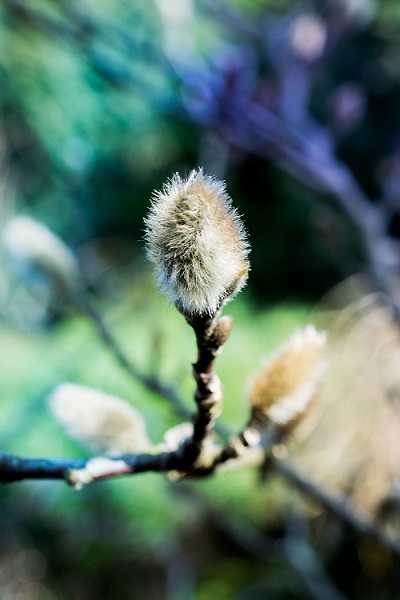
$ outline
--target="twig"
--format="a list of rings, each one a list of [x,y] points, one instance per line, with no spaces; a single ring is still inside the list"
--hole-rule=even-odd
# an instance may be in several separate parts
[[[194,397],[197,407],[197,411],[194,418],[193,436],[188,443],[187,451],[192,453],[193,457],[199,457],[203,442],[213,429],[216,420],[222,411],[222,385],[214,370],[214,363],[217,356],[222,350],[223,345],[227,340],[231,331],[233,321],[231,317],[222,317],[218,319],[218,314],[211,317],[207,316],[200,316],[194,317],[182,311],[188,323],[195,331],[198,352],[197,361],[193,365],[193,376],[197,384]]]
[[[96,457],[88,459],[50,459],[18,457],[10,454],[0,454],[0,482],[7,483],[29,479],[56,479],[63,480],[76,487],[81,487],[86,484],[123,475],[136,474],[146,472],[166,472],[172,470],[188,470],[189,466],[184,456],[179,452],[164,452],[154,455],[124,455],[120,457]]]
[[[214,457],[214,464],[204,468],[202,465],[196,465],[196,461],[201,451],[203,439],[194,444],[192,438],[180,445],[177,450],[169,452],[165,451],[152,454],[128,454],[115,457],[96,456],[88,459],[29,458],[0,452],[0,483],[9,483],[29,479],[53,479],[64,480],[74,487],[79,488],[90,483],[121,476],[137,474],[147,472],[164,472],[177,471],[193,477],[203,477],[212,473],[217,465],[224,461],[219,456],[224,453],[224,448],[220,446]]]
[[[169,401],[180,416],[185,419],[190,419],[192,414],[172,386],[166,384],[153,375],[148,375],[141,372],[127,357],[105,323],[103,318],[84,292],[76,295],[75,299],[77,304],[85,314],[89,317],[101,339],[122,369],[132,378],[139,382],[150,390]]]
[[[200,444],[207,432],[214,427],[221,439],[227,440],[230,434],[229,428],[221,423],[215,424],[215,420],[219,414],[217,408],[222,402],[222,395],[219,380],[215,374],[210,377],[209,371],[217,354],[222,350],[222,346],[228,338],[232,325],[232,317],[221,317],[218,322],[214,332],[208,339],[198,343],[198,361],[193,367],[193,374],[197,384],[195,395],[198,410],[194,418],[193,452],[199,454]],[[100,338],[123,370],[133,379],[140,382],[143,386],[169,401],[177,414],[185,420],[193,419],[193,413],[185,404],[172,385],[168,385],[155,376],[142,373],[127,357],[105,323],[102,316],[84,292],[75,295],[76,303],[92,322]],[[201,338],[200,328],[198,334]],[[201,369],[205,369],[204,374]]]
[[[9,483],[29,479],[52,479],[63,480],[78,489],[90,483],[127,475],[133,475],[148,472],[163,472],[176,471],[198,477],[213,473],[213,468],[204,469],[198,468],[194,464],[196,457],[191,450],[191,446],[183,444],[176,452],[162,452],[158,454],[128,455],[117,457],[96,457],[88,459],[49,459],[20,457],[9,454],[0,454],[0,483]],[[271,457],[269,459],[271,468],[296,486],[301,492],[317,502],[361,535],[370,538],[400,557],[400,545],[386,536],[377,526],[372,519],[350,503],[347,499],[337,494],[329,493],[293,468],[288,462]],[[221,463],[220,456],[216,456],[214,466]],[[226,450],[221,447],[221,455]]]
[[[346,598],[334,585],[329,576],[326,572],[317,554],[308,541],[307,523],[301,514],[291,514],[286,520],[286,533],[282,545],[285,555],[288,559],[290,564],[308,592],[316,600],[346,600]]]
[[[271,457],[271,465],[274,470],[293,484],[304,494],[317,502],[342,521],[348,524],[353,529],[363,536],[371,538],[381,545],[389,549],[398,556],[400,556],[400,544],[397,542],[387,537],[367,514],[362,512],[360,508],[355,506],[346,498],[337,494],[330,493],[326,490],[298,471],[286,460],[281,460]]]

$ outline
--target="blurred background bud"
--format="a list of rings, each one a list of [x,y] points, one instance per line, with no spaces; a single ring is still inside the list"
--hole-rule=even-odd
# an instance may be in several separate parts
[[[68,434],[95,451],[112,455],[143,452],[151,449],[151,444],[146,432],[145,422],[141,414],[122,399],[84,386],[70,383],[63,383],[54,390],[49,399],[50,407],[54,416],[65,429]]]
[[[317,392],[326,367],[326,358],[325,354],[326,338],[325,334],[318,331],[310,324],[303,330],[296,333],[271,356],[266,361],[254,379],[250,391],[250,402],[253,410],[258,415],[262,415],[286,432],[294,426],[306,415],[311,403]]]
[[[69,304],[82,284],[81,276],[78,264],[73,254],[63,242],[44,225],[26,216],[18,216],[11,219],[5,226],[2,233],[2,240],[8,262],[23,283],[38,303],[42,305],[44,310],[62,310],[62,304]]]
[[[326,42],[327,34],[325,22],[316,14],[309,13],[305,13],[298,16],[292,23],[289,30],[289,35],[292,48],[296,56],[304,61],[311,62],[317,61],[323,53]]]

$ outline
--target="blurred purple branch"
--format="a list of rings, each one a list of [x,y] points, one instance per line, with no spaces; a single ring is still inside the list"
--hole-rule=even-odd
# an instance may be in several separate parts
[[[309,541],[308,528],[308,524],[305,518],[299,513],[289,515],[286,519],[286,532],[283,544],[284,552],[295,572],[310,596],[316,600],[346,600],[346,598],[334,585],[324,568],[317,554],[312,547]]]
[[[380,201],[372,202],[364,193],[348,166],[335,155],[337,139],[327,126],[318,123],[309,111],[309,95],[320,69],[324,67],[336,45],[351,32],[351,23],[333,13],[324,20],[318,16],[318,23],[326,39],[317,56],[312,59],[298,55],[293,39],[293,28],[300,14],[294,13],[272,22],[262,18],[257,22],[242,19],[241,15],[219,3],[201,3],[220,21],[242,36],[258,50],[257,61],[274,66],[275,76],[264,81],[241,83],[240,78],[247,69],[254,69],[257,65],[238,65],[221,62],[207,65],[203,60],[188,65],[183,57],[175,58],[176,64],[172,63],[151,43],[137,40],[121,27],[101,25],[63,3],[57,3],[65,10],[66,18],[62,20],[52,19],[30,8],[20,0],[1,0],[10,13],[26,24],[53,37],[62,37],[80,46],[89,64],[97,74],[113,86],[133,89],[159,110],[175,118],[189,122],[216,134],[230,146],[258,155],[274,162],[305,185],[334,200],[352,224],[363,250],[364,262],[359,268],[369,271],[379,288],[391,298],[398,317],[400,294],[396,280],[400,269],[400,252],[398,243],[388,234],[388,226],[395,207],[385,200],[384,192]],[[166,93],[137,75],[124,54],[140,56],[180,86],[180,95]],[[107,43],[117,38],[121,59],[98,53],[93,43],[97,36]],[[274,107],[256,97],[262,88],[264,97],[272,85],[275,93]]]
[[[62,39],[78,48],[95,74],[106,82],[110,86],[123,89],[134,89],[149,102],[159,110],[172,116],[178,117],[173,97],[168,97],[165,89],[158,88],[145,81],[142,76],[137,76],[133,67],[132,57],[141,57],[147,65],[149,62],[164,73],[168,73],[170,66],[163,56],[153,45],[142,40],[137,40],[119,27],[105,24],[99,25],[88,16],[61,2],[54,2],[65,10],[66,15],[54,18],[38,10],[34,10],[21,0],[0,0],[8,11],[9,15],[25,27],[38,31],[54,39]],[[95,45],[101,40],[103,47],[111,50],[108,54]]]

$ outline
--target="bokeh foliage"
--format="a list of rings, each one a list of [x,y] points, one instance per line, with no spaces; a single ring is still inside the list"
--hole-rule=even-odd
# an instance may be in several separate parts
[[[235,331],[218,364],[226,399],[224,416],[234,429],[246,418],[245,382],[262,357],[308,318],[311,303],[360,263],[360,251],[351,226],[329,198],[325,198],[250,149],[226,146],[201,116],[214,107],[211,91],[196,88],[196,76],[186,72],[192,94],[182,92],[173,67],[165,53],[163,23],[155,2],[69,2],[46,0],[0,2],[0,131],[1,179],[0,216],[3,222],[17,213],[27,213],[47,224],[77,252],[89,289],[129,357],[144,370],[153,370],[178,386],[191,407],[192,384],[189,363],[194,357],[194,341],[182,318],[158,296],[143,260],[143,219],[153,190],[175,171],[185,172],[202,163],[227,180],[228,189],[246,222],[252,245],[252,272],[248,290],[229,308],[235,319]],[[257,473],[244,472],[173,489],[164,477],[150,475],[96,485],[78,495],[56,483],[22,484],[0,490],[0,591],[3,599],[47,600],[112,598],[225,599],[236,597],[310,598],[285,557],[277,551],[267,563],[246,550],[246,538],[239,525],[248,523],[269,536],[272,546],[281,539],[285,511],[296,493],[277,479],[261,487]],[[179,421],[169,405],[127,378],[99,342],[90,323],[69,307],[57,312],[54,326],[34,314],[30,300],[4,276],[0,297],[2,353],[0,368],[3,398],[0,405],[2,450],[28,455],[81,456],[83,451],[60,432],[48,413],[45,400],[53,387],[62,380],[72,380],[125,397],[144,413],[153,442],[159,442],[165,429]],[[350,32],[316,80],[311,99],[313,116],[327,126],[332,98],[342,84],[356,81],[363,93],[367,111],[355,128],[342,137],[337,153],[356,176],[363,189],[374,199],[398,144],[400,83],[398,70],[400,9],[396,0],[377,3],[374,19]],[[261,58],[264,39],[253,46],[245,31],[254,25],[314,7],[323,14],[330,2],[313,2],[306,6],[292,0],[237,0],[221,9],[222,19],[195,2],[194,32],[200,56],[210,71],[210,89],[217,94],[221,80],[239,65],[239,85],[253,85],[274,72]],[[335,523],[327,523],[337,542],[334,551],[327,547],[321,522],[316,519],[316,546],[330,573],[351,598],[393,599],[397,584],[384,561],[380,564],[373,550],[361,553],[349,532],[343,542]],[[334,222],[346,250],[338,259],[319,225]],[[240,8],[243,31],[223,15],[234,7]],[[235,103],[235,84],[227,96]],[[393,219],[393,235],[400,234]]]

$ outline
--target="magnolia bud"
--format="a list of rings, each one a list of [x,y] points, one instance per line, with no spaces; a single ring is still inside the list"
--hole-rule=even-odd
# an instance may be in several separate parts
[[[231,202],[223,183],[207,175],[200,169],[192,171],[187,179],[182,179],[176,173],[161,191],[154,194],[152,206],[146,221],[146,236],[148,257],[156,264],[159,285],[173,303],[177,305],[185,315],[213,315],[225,301],[238,292],[243,286],[247,278],[249,264],[247,260],[248,246],[243,225]]]
[[[317,331],[314,326],[310,325],[303,330],[296,333],[271,356],[265,362],[253,381],[250,392],[250,400],[253,413],[272,422],[285,431],[291,430],[307,412],[311,402],[317,391],[326,367],[325,351],[326,341],[325,334]]]
[[[66,245],[44,225],[26,216],[17,216],[10,220],[4,228],[2,236],[4,246],[9,257],[15,267],[30,286],[36,278],[40,278],[52,288],[53,292],[61,297],[67,295],[71,296],[81,284],[79,268],[74,256]]]
[[[68,434],[94,450],[115,456],[120,454],[142,452],[151,449],[151,444],[147,435],[144,420],[140,413],[122,399],[91,388],[70,383],[63,383],[54,390],[49,399],[51,409],[55,417],[63,426]]]

